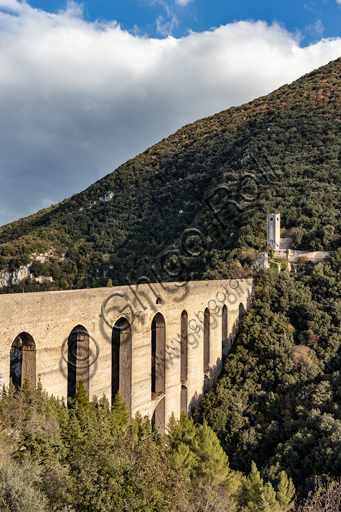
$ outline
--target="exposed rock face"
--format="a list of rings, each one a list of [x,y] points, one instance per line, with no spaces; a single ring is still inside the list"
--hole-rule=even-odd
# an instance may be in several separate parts
[[[35,281],[41,283],[49,282],[53,282],[53,278],[50,276],[39,276],[35,278]]]
[[[0,274],[0,287],[2,287],[20,284],[20,281],[27,278],[28,277],[33,277],[33,276],[30,272],[30,268],[31,264],[25,266],[21,266],[19,269],[12,272],[6,271],[1,271]]]
[[[6,271],[0,271],[0,288],[1,288],[13,285],[19,285],[21,281],[29,277],[35,280],[36,282],[43,283],[48,281],[50,282],[54,281],[52,277],[44,276],[39,276],[35,278],[33,274],[30,271],[31,264],[25,265],[27,266],[22,266],[18,269],[12,272]]]

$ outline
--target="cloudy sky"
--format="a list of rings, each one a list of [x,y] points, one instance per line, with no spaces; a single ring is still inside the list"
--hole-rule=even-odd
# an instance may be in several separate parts
[[[54,0],[21,2],[14,0],[0,0],[0,225],[56,203],[85,188],[146,148],[172,133],[185,124],[268,93],[341,55],[341,0],[288,0],[284,2],[231,0],[94,0],[79,3]]]

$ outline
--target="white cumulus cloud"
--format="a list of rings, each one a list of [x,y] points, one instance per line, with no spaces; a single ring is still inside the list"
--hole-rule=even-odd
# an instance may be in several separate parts
[[[249,101],[299,77],[341,55],[341,39],[325,40],[302,49],[295,37],[277,24],[270,26],[263,22],[237,22],[201,33],[192,33],[182,38],[153,39],[132,34],[121,29],[117,23],[91,23],[84,20],[78,5],[74,3],[58,14],[50,14],[14,0],[0,0],[0,124],[0,224],[38,210],[85,188],[127,160],[186,124],[234,105]]]

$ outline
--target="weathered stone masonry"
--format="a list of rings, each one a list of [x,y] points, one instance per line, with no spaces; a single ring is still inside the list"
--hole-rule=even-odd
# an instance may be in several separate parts
[[[40,377],[44,389],[55,396],[66,397],[74,393],[76,383],[81,377],[88,388],[90,398],[104,394],[109,398],[119,389],[132,415],[139,411],[150,416],[162,434],[172,410],[177,418],[183,409],[190,412],[191,407],[196,407],[204,392],[210,389],[221,371],[223,353],[227,353],[232,343],[244,312],[250,308],[253,295],[253,283],[251,279],[155,284],[142,284],[138,286],[19,294],[0,295],[0,373],[4,374],[3,382],[8,385],[10,377],[10,352],[14,340],[20,336],[23,345],[22,374],[26,373],[34,385]]]

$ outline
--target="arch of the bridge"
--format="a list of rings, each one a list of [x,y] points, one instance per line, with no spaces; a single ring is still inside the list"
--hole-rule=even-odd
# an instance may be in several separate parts
[[[210,312],[209,308],[206,308],[204,312],[204,345],[203,349],[204,351],[203,364],[203,368],[205,375],[209,371],[210,363]]]
[[[89,335],[88,331],[84,325],[78,324],[71,331],[68,338],[68,357],[67,359],[68,363],[67,386],[67,398],[75,396],[77,385],[81,379],[89,395],[89,376],[90,360],[89,339]]]
[[[239,307],[239,322],[241,322],[242,321],[245,314],[245,308],[242,302],[241,304],[240,302]]]
[[[165,373],[166,369],[165,360],[166,353],[165,349],[166,339],[166,325],[164,317],[161,313],[157,313],[152,320],[151,329],[151,394],[152,400],[157,402],[153,415],[152,421],[159,433],[164,433],[165,429]]]
[[[16,336],[11,346],[10,353],[10,377],[16,386],[21,386],[26,376],[28,377],[31,387],[34,389],[36,385],[36,344],[32,336],[26,332],[22,332],[17,336]]]
[[[223,356],[229,349],[228,330],[228,310],[226,305],[225,304],[222,308],[222,352]]]
[[[181,390],[180,399],[180,412],[187,412],[188,406],[188,393],[187,389],[188,369],[188,315],[186,310],[183,310],[181,314],[181,337],[180,358],[181,356],[180,367]]]
[[[113,326],[112,334],[111,369],[111,396],[113,400],[118,390],[126,404],[128,413],[131,414],[131,409],[132,405],[131,401],[132,391],[132,332],[130,322],[124,317],[120,317]]]

